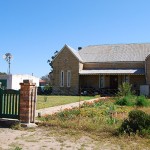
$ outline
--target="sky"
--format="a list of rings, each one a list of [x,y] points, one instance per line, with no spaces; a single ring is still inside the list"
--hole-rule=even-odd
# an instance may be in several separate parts
[[[46,75],[50,72],[50,67],[46,61],[51,58],[56,50],[60,51],[63,46],[67,44],[76,50],[80,47],[84,47],[90,45],[113,44],[142,43],[150,43],[150,0],[0,0],[0,72],[4,72],[8,73],[8,63],[3,59],[3,55],[9,52],[13,55],[11,62],[11,74],[28,74],[33,75],[39,78]]]

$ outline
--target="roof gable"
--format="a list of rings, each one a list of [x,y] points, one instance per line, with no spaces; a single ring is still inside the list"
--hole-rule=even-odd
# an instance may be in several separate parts
[[[57,58],[62,51],[66,48],[69,50],[70,50],[70,51],[77,59],[78,60],[80,61],[78,62],[82,62],[83,61],[78,52],[79,51],[76,51],[72,48],[69,46],[65,44],[63,48],[59,51],[57,55],[54,59],[53,61]]]

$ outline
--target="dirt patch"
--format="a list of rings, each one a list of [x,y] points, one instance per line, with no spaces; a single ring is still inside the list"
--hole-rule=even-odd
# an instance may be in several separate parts
[[[89,137],[84,135],[80,136],[73,136],[67,135],[67,133],[64,135],[57,133],[57,131],[47,131],[49,130],[39,128],[27,130],[26,131],[14,130],[7,128],[0,128],[0,150],[6,150],[11,149],[13,150],[18,148],[25,150],[33,149],[38,150],[45,150],[49,149],[56,150],[80,150],[84,149],[88,150],[97,149],[111,149],[114,147],[115,149],[119,149],[119,146],[118,148],[109,142],[101,143],[99,141],[93,140],[93,139]]]
[[[90,135],[86,133],[82,132],[74,131],[67,129],[56,128],[40,127],[36,127],[38,128],[33,128],[21,130],[15,130],[8,128],[0,128],[0,150],[27,150],[31,149],[36,150],[50,150],[48,149],[55,150],[131,150],[129,149],[136,150],[149,150],[150,144],[150,140],[148,139],[123,138],[119,137],[110,137]]]

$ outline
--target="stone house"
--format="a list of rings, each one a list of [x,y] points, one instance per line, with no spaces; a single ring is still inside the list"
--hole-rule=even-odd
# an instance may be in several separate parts
[[[101,45],[90,46],[84,47],[79,47],[77,51],[66,44],[59,52],[53,61],[53,93],[56,94],[75,95],[79,94],[82,90],[86,91],[86,89],[91,89],[95,92],[101,93],[111,91],[117,90],[120,84],[124,82],[129,82],[134,90],[138,92],[141,85],[150,85],[150,43],[144,44],[123,44]]]

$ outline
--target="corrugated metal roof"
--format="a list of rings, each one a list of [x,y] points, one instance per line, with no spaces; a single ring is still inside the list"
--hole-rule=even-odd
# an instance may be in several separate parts
[[[91,46],[85,47],[78,51],[78,52],[81,57],[84,63],[85,62],[108,62],[125,61],[145,61],[145,59],[150,53],[150,43],[146,43],[148,44],[119,44],[107,45],[103,45]]]
[[[122,75],[129,74],[133,75],[131,74],[138,75],[144,75],[145,73],[144,69],[138,69],[140,68],[136,69],[108,69],[94,70],[82,70],[78,73],[81,75],[93,75],[106,74],[110,74],[108,75],[115,74],[119,74]]]

